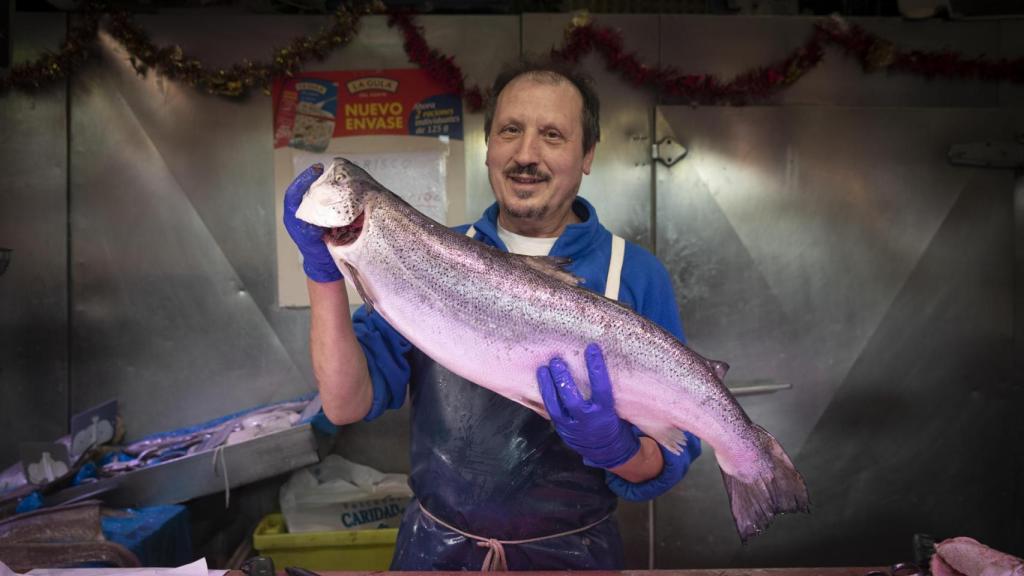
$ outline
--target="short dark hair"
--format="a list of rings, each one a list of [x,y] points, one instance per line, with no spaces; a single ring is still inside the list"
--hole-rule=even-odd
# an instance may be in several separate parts
[[[590,77],[569,63],[557,58],[545,58],[531,57],[506,65],[494,81],[485,110],[485,141],[489,136],[497,102],[502,91],[507,85],[520,76],[528,76],[537,80],[555,82],[568,81],[578,90],[582,98],[583,153],[592,149],[600,139],[600,125],[599,121],[600,101]]]

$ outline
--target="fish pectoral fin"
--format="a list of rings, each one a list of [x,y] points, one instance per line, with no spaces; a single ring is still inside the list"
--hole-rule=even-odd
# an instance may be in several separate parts
[[[638,426],[644,434],[652,438],[670,452],[676,455],[680,454],[687,444],[687,439],[683,431],[674,427],[669,427],[657,429],[651,429]]]
[[[567,271],[566,267],[571,263],[571,259],[563,257],[541,256],[519,256],[526,264],[535,270],[572,286],[577,286],[583,283],[583,279]]]
[[[370,298],[361,281],[358,271],[346,263],[341,263],[345,277],[350,280],[355,287],[360,296],[364,302],[367,313],[373,313],[375,306],[374,301]]]

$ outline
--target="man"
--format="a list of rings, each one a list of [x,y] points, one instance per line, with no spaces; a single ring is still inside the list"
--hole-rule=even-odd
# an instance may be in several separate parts
[[[538,368],[537,379],[551,422],[514,402],[457,377],[414,348],[378,315],[361,308],[350,321],[348,299],[341,276],[321,239],[324,231],[295,220],[294,213],[306,190],[322,168],[312,167],[297,178],[285,193],[285,225],[302,252],[311,304],[311,353],[326,416],[338,425],[372,419],[404,402],[407,387],[411,398],[411,486],[416,497],[404,516],[391,569],[396,570],[450,570],[507,567],[514,569],[620,569],[623,565],[621,540],[612,514],[619,496],[634,500],[651,499],[677,483],[700,452],[700,441],[687,433],[688,446],[680,456],[672,455],[617,416],[603,357],[595,345],[585,351],[593,396],[583,400],[561,358]],[[682,328],[668,273],[653,255],[635,245],[617,242],[599,222],[593,206],[577,195],[583,175],[589,173],[599,135],[599,101],[588,81],[573,70],[555,62],[532,62],[504,70],[495,82],[485,120],[489,179],[496,201],[475,224],[458,230],[499,249],[524,254],[569,257],[569,271],[585,279],[583,286],[618,299],[682,339]]]

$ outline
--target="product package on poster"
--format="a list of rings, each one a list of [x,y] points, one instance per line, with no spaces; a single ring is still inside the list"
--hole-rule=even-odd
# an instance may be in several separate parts
[[[403,135],[462,139],[462,101],[458,95],[446,92],[420,69],[396,70],[309,72],[275,82],[273,93],[274,109],[274,148],[288,147],[317,152],[326,151],[332,139],[350,136],[381,135]]]

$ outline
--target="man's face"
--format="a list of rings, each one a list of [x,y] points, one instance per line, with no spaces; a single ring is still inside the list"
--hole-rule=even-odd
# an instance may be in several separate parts
[[[493,192],[500,207],[499,223],[508,230],[522,234],[552,236],[559,234],[572,217],[571,206],[584,174],[589,174],[594,150],[583,152],[582,98],[577,89],[567,80],[555,83],[547,78],[537,79],[521,75],[508,84],[501,92],[497,101],[488,140],[486,163]]]

